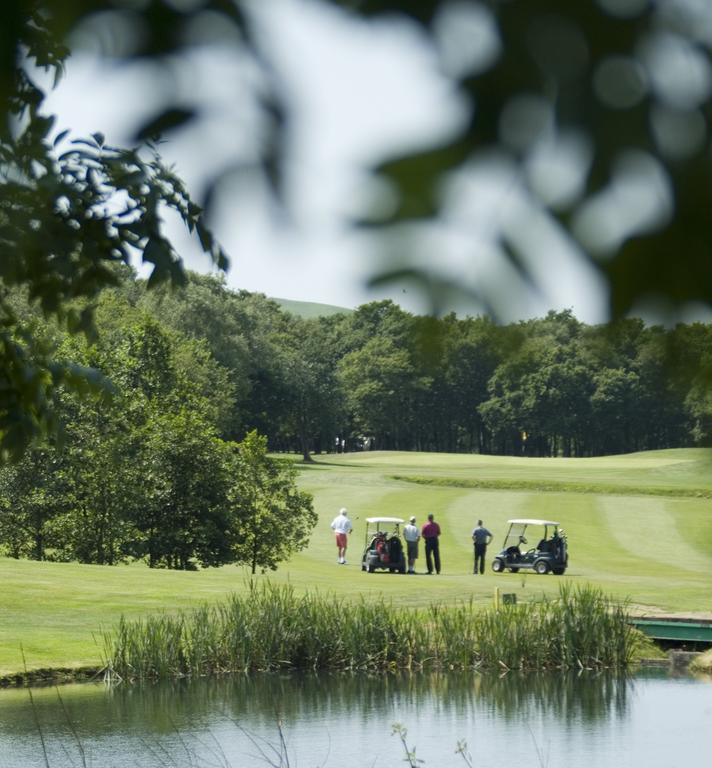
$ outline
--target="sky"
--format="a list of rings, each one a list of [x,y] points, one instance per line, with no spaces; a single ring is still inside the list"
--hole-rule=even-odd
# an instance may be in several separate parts
[[[385,257],[370,235],[351,226],[352,219],[367,210],[373,195],[381,192],[366,172],[369,164],[388,156],[388,152],[422,148],[453,135],[468,116],[467,108],[442,70],[462,65],[451,54],[456,46],[434,47],[414,24],[392,19],[366,23],[310,0],[270,0],[268,13],[260,14],[260,29],[273,66],[282,74],[295,113],[289,136],[290,158],[288,179],[289,219],[277,216],[258,185],[235,181],[224,186],[211,227],[232,261],[226,280],[229,286],[281,298],[354,308],[373,299],[392,298],[409,311],[424,313],[432,308],[414,285],[402,283],[379,289],[366,287],[369,278],[383,266]],[[579,319],[592,323],[605,321],[606,290],[575,246],[557,228],[546,214],[518,189],[515,169],[485,159],[452,185],[446,223],[418,230],[406,241],[410,260],[458,285],[499,286],[497,311],[504,322],[545,315],[547,311],[571,308]],[[261,131],[260,116],[248,107],[256,85],[255,73],[234,55],[215,49],[194,55],[184,66],[181,86],[200,101],[205,113],[197,126],[168,139],[160,151],[195,192],[203,188],[209,175],[246,159]],[[46,110],[58,115],[57,131],[69,127],[77,137],[101,130],[110,143],[127,144],[132,132],[161,97],[161,79],[136,65],[119,67],[87,53],[73,55],[62,82],[48,99]],[[537,280],[537,291],[523,285],[496,247],[496,227],[507,227],[511,236],[538,243],[539,255],[529,265]],[[171,223],[170,234],[188,268],[206,272],[211,265],[182,229]],[[440,309],[478,315],[483,307],[460,295]],[[472,38],[482,27],[450,24],[449,39],[463,30]]]

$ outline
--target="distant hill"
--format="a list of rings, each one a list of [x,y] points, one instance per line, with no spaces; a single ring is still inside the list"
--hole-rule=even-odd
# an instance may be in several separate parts
[[[352,309],[330,305],[306,302],[277,298],[272,298],[272,300],[279,304],[283,310],[299,317],[306,319],[320,317],[326,317],[342,313],[350,314]]]

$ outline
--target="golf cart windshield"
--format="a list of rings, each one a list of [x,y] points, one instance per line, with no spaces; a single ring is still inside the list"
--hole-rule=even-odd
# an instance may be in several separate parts
[[[509,529],[504,544],[504,549],[511,547],[520,547],[524,550],[538,546],[538,542],[548,540],[558,533],[559,522],[535,519],[517,519],[513,520],[509,520]],[[529,528],[529,534],[527,537],[527,529]],[[531,536],[531,542],[528,540]]]
[[[399,531],[399,527],[403,524],[404,520],[397,517],[381,517],[370,517],[366,518],[367,526],[367,533],[373,533],[383,531],[388,531],[396,533]]]

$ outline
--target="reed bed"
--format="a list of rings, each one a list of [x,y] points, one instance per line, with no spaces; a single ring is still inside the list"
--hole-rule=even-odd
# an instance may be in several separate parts
[[[629,624],[625,606],[613,601],[596,588],[562,585],[557,599],[483,610],[468,602],[453,606],[432,606],[426,610],[402,608],[384,600],[351,602],[315,593],[296,595],[290,585],[253,584],[246,595],[234,596],[224,603],[203,606],[194,611],[133,621],[122,619],[115,631],[105,635],[106,669],[124,679],[161,679],[183,676],[292,669],[384,672],[398,669],[421,670],[511,669],[524,670],[594,668],[623,669],[630,664],[645,646],[646,639]]]

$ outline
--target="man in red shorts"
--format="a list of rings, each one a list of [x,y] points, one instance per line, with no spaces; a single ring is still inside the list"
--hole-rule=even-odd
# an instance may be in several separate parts
[[[331,526],[335,533],[337,549],[338,549],[338,564],[346,564],[345,554],[346,552],[348,535],[352,529],[352,524],[348,517],[347,510],[342,508],[336,518],[332,521]]]

